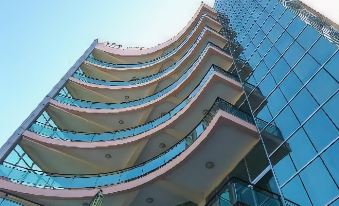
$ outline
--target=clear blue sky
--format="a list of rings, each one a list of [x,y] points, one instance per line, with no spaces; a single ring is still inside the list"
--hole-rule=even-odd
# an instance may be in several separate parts
[[[166,41],[181,30],[189,21],[200,4],[201,0],[126,0],[120,1],[114,0],[99,1],[77,0],[40,1],[36,0],[28,1],[11,0],[1,2],[0,11],[0,47],[0,90],[1,94],[0,109],[0,147],[67,71],[96,37],[101,41],[115,42],[127,46],[143,46],[148,47]],[[205,3],[213,6],[214,0],[206,0]]]

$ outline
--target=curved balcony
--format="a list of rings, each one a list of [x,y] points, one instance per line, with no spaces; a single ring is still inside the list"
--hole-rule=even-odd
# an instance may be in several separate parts
[[[208,29],[205,29],[201,41],[198,41],[196,46],[179,61],[170,66],[169,69],[163,72],[159,75],[155,75],[148,79],[142,79],[142,82],[136,81],[137,84],[129,85],[111,86],[88,83],[75,78],[70,78],[66,85],[67,90],[74,98],[96,102],[117,103],[136,100],[146,97],[160,91],[174,83],[178,78],[186,73],[191,67],[198,67],[205,62],[210,60],[206,59],[211,55],[211,51],[207,50],[212,47],[218,48],[226,43],[226,39],[212,31]],[[209,58],[218,58],[213,56]]]
[[[141,162],[150,158],[160,153],[169,146],[174,144],[185,136],[189,131],[192,128],[201,120],[206,109],[210,107],[216,97],[221,97],[234,104],[241,94],[242,90],[240,83],[235,81],[234,77],[225,75],[220,75],[220,72],[216,72],[205,84],[196,95],[190,95],[194,98],[189,101],[185,102],[185,107],[175,113],[170,111],[164,119],[157,120],[118,132],[110,132],[94,134],[92,133],[81,133],[66,131],[61,131],[57,128],[47,127],[42,123],[40,127],[36,127],[36,131],[39,135],[34,132],[26,131],[21,145],[26,151],[33,154],[32,159],[44,168],[53,168],[49,171],[54,172],[58,171],[57,165],[72,165],[72,167],[62,168],[61,172],[67,171],[71,173],[78,171],[93,173],[108,171],[127,167],[135,164],[135,162]],[[273,130],[269,130],[272,141],[277,139]],[[42,137],[42,135],[49,135],[48,138]],[[48,161],[53,158],[55,161]],[[106,155],[110,156],[107,160]],[[189,123],[186,119],[190,119]],[[72,142],[64,142],[65,140]],[[262,123],[261,126],[266,126]]]
[[[226,41],[223,43],[222,39],[224,38],[220,35],[218,35],[212,30],[208,27],[205,27],[201,32],[196,40],[186,52],[179,58],[175,60],[175,62],[166,67],[160,71],[147,76],[146,77],[136,78],[126,81],[109,81],[104,79],[94,78],[92,74],[96,71],[92,71],[90,75],[86,75],[83,70],[77,70],[73,77],[86,83],[98,85],[111,86],[130,86],[134,85],[143,84],[150,81],[167,75],[174,71],[180,63],[184,61],[190,54],[191,52],[195,51],[195,53],[200,53],[202,49],[196,45],[198,44],[205,45],[207,41],[216,45],[222,48]],[[114,78],[120,77],[121,75],[115,73]],[[85,70],[93,70],[93,68],[88,68]],[[219,36],[220,39],[215,38],[214,36]],[[147,68],[147,72],[149,72],[149,68]],[[105,72],[105,76],[111,76],[107,75]],[[132,75],[135,75],[134,71]]]
[[[205,197],[210,193],[213,188],[221,182],[224,176],[228,174],[258,141],[258,134],[254,125],[254,121],[251,116],[246,113],[240,111],[235,107],[221,99],[217,99],[215,103],[196,127],[183,139],[164,152],[151,159],[133,167],[113,172],[98,174],[78,175],[80,174],[55,174],[25,169],[6,164],[0,166],[0,185],[8,190],[14,190],[18,193],[23,193],[38,197],[48,198],[77,199],[93,197],[100,187],[105,195],[110,195],[116,199],[116,195],[123,195],[134,190],[140,190],[138,196],[141,195],[151,187],[156,187],[160,182],[166,188],[167,194],[174,192],[176,188],[166,186],[175,185],[188,191],[194,190],[203,195],[199,198],[194,200],[194,202],[204,201]],[[215,166],[213,170],[206,169],[203,165],[210,160]],[[109,205],[109,197],[104,204]],[[159,177],[164,177],[169,182],[164,183],[164,178]],[[139,205],[137,199],[135,199],[136,203],[133,205]],[[160,190],[155,193],[161,192],[165,192]],[[153,192],[148,195],[155,195]],[[198,171],[196,168],[202,168]],[[188,201],[182,199],[179,201]],[[204,179],[200,178],[204,175]],[[173,197],[172,195],[166,196]]]
[[[181,97],[185,97],[193,90],[195,85],[199,83],[200,79],[204,77],[208,71],[201,65],[205,57],[213,54],[211,52],[207,53],[211,47],[207,47],[204,51],[194,63],[174,82],[169,85],[163,89],[149,96],[137,100],[120,103],[113,103],[97,102],[87,101],[70,97],[66,95],[59,95],[54,98],[59,103],[75,107],[83,108],[98,109],[120,109],[140,106],[144,104],[153,104],[153,102],[159,102],[166,97],[172,96]],[[183,92],[178,91],[178,89],[184,87],[181,85],[188,81],[189,79],[191,84],[185,83],[186,86]],[[228,58],[224,55],[219,58]],[[230,57],[228,57],[230,64],[231,62]],[[225,68],[228,70],[229,66]],[[199,69],[200,71],[196,71]],[[122,112],[123,110],[119,110]]]
[[[128,108],[128,110],[92,109],[72,107],[52,101],[46,110],[54,122],[60,129],[67,130],[71,129],[80,132],[99,132],[116,131],[117,137],[124,138],[126,134],[132,135],[128,128],[136,128],[133,134],[140,134],[135,131],[143,132],[148,130],[150,126],[155,127],[160,124],[167,121],[188,105],[195,95],[199,94],[202,88],[204,88],[213,76],[215,72],[215,69],[211,69],[206,71],[205,77],[201,78],[200,83],[190,85],[191,89],[187,91],[186,88],[180,93],[172,95],[166,94],[166,98],[147,102],[141,106]],[[240,83],[233,80],[231,85],[225,85],[226,88],[231,87],[228,91],[230,91],[228,99],[233,102],[237,100],[241,96],[242,92],[240,88]],[[227,72],[222,73],[231,79],[235,79],[235,77]],[[235,93],[233,87],[237,88]],[[140,127],[140,125],[144,125],[144,127]]]
[[[86,59],[85,64],[95,66],[96,69],[104,69],[100,71],[104,71],[109,72],[110,70],[131,71],[135,72],[146,67],[147,67],[147,70],[153,70],[155,66],[161,62],[163,64],[167,59],[171,60],[172,58],[174,61],[184,55],[181,55],[186,52],[196,40],[199,35],[204,28],[208,27],[214,31],[219,32],[222,27],[220,23],[212,18],[205,14],[200,17],[200,18],[196,25],[180,44],[178,46],[167,52],[162,54],[154,59],[146,62],[140,62],[132,64],[120,64],[107,62],[100,60],[96,59],[92,54]]]
[[[165,92],[160,95],[151,96],[153,99],[142,102],[142,104],[125,108],[113,109],[102,109],[82,108],[59,103],[55,100],[51,100],[49,105],[46,110],[53,120],[55,124],[64,130],[73,130],[81,132],[96,132],[100,133],[108,131],[120,130],[139,125],[145,122],[153,120],[166,113],[176,106],[190,94],[194,88],[203,78],[213,63],[216,63],[226,69],[230,68],[231,63],[228,56],[215,49],[211,49],[209,53],[210,58],[205,58],[206,62],[199,64],[199,70],[193,74],[187,76],[187,80],[184,82],[175,86],[170,92]],[[242,91],[238,91],[237,95],[241,95]],[[236,99],[232,99],[234,102]]]
[[[62,130],[55,128],[46,126],[44,122],[35,128],[37,133],[30,131],[25,131],[20,145],[41,168],[51,172],[63,172],[76,173],[77,171],[91,173],[105,172],[123,168],[133,165],[137,162],[142,162],[160,153],[183,138],[204,116],[206,109],[210,108],[216,98],[220,97],[232,103],[236,102],[242,92],[241,84],[233,79],[219,72],[213,72],[203,86],[196,95],[192,95],[190,101],[183,101],[181,106],[173,110],[156,120],[142,124],[137,127],[130,128],[123,130],[113,132],[97,133],[80,133]],[[64,117],[65,124],[73,124],[79,122],[75,120],[69,121]],[[59,169],[58,165],[70,165]],[[47,139],[41,135],[48,135]],[[109,154],[109,158],[105,157]]]
[[[217,15],[215,11],[210,7],[204,4],[202,4],[196,13],[187,25],[176,36],[169,40],[163,43],[153,47],[149,48],[128,48],[122,49],[121,46],[114,44],[113,45],[106,42],[98,44],[93,51],[93,56],[97,59],[103,60],[105,62],[117,63],[119,64],[145,62],[150,61],[164,54],[168,53],[180,45],[185,39],[189,34],[200,19],[200,18],[204,13],[211,17],[215,19]]]
[[[108,132],[89,135],[87,132],[84,136],[81,132],[65,132],[59,129],[46,126],[42,126],[44,124],[34,123],[30,129],[32,131],[42,136],[56,138],[60,138],[60,136],[63,140],[78,141],[103,141],[123,139],[128,137],[137,135],[141,134],[166,122],[181,111],[195,99],[199,95],[215,73],[218,72],[224,75],[228,78],[238,81],[237,77],[217,67],[212,66],[198,85],[196,85],[192,92],[172,109],[166,113],[164,113],[159,117],[152,120],[144,124],[139,125],[125,129],[119,129],[114,132]],[[229,100],[236,101],[240,97],[242,93],[240,83],[236,82],[238,84],[237,91],[229,92]],[[51,112],[51,117],[55,117],[54,113],[58,107],[54,107],[47,110]],[[104,110],[103,114],[102,112],[97,114],[101,116],[107,114],[107,112],[111,112],[111,110]],[[117,119],[112,113],[108,113],[109,118]],[[131,110],[131,118],[136,114],[135,110]],[[112,122],[104,118],[103,122]],[[120,116],[120,120],[122,114],[118,113],[117,112],[117,116]],[[66,122],[66,118],[59,118]],[[58,120],[54,122],[59,123]],[[88,125],[83,125],[86,127]],[[98,112],[103,110],[99,110]],[[54,120],[57,118],[53,118]]]

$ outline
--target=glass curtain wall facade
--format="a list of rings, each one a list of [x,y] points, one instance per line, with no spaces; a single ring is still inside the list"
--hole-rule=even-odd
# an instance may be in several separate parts
[[[257,177],[269,176],[269,181],[277,183],[276,192],[301,205],[339,205],[339,177],[339,164],[338,160],[339,148],[338,133],[339,121],[339,99],[338,90],[339,70],[338,33],[335,29],[307,11],[303,4],[297,1],[259,0],[216,0],[215,7],[224,26],[223,34],[233,42],[229,50],[236,62],[241,62],[252,69],[251,75],[242,79],[241,75],[244,65],[237,64],[234,71],[241,77],[242,81],[251,83],[262,92],[266,99],[260,104],[251,101],[252,91],[246,91],[246,99],[238,105],[247,109],[253,116],[258,117],[276,126],[280,129],[283,139],[279,144],[271,144],[261,131],[261,146],[266,159],[261,168],[250,180],[258,184]],[[287,155],[281,155],[287,147],[289,151]]]

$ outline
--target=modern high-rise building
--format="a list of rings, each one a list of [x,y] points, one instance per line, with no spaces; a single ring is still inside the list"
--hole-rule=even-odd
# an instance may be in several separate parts
[[[338,81],[339,77],[338,26],[296,0],[216,0],[214,9],[202,3],[192,19],[180,33],[168,41],[151,48],[126,48],[114,43],[95,41],[8,140],[0,151],[0,205],[105,206],[253,206],[339,205],[339,165],[338,161],[339,147],[339,108]]]

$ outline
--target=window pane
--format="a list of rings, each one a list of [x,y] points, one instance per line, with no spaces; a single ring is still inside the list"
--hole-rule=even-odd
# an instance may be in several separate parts
[[[287,199],[292,201],[300,205],[304,206],[311,205],[311,203],[303,186],[300,180],[299,176],[296,176],[287,184],[282,188],[282,192]]]
[[[268,69],[264,61],[261,61],[260,63],[253,73],[253,77],[254,76],[256,80],[261,81],[266,73],[267,73]]]
[[[336,52],[336,53],[331,59],[325,66],[326,70],[338,81],[339,81],[339,71],[338,67],[339,63],[339,52]]]
[[[265,34],[268,34],[270,30],[276,22],[273,18],[269,16],[268,18],[262,27],[263,30]]]
[[[260,29],[259,32],[258,32],[253,40],[253,44],[255,45],[259,45],[261,41],[265,38],[265,35]]]
[[[318,105],[314,99],[306,89],[304,89],[306,88],[302,89],[300,93],[292,100],[290,104],[294,112],[298,118],[300,122],[302,122],[310,115],[311,115],[318,106]]]
[[[261,57],[258,52],[254,52],[250,59],[249,60],[250,65],[253,67],[254,67],[260,62],[261,58]]]
[[[339,158],[337,158],[337,157],[339,153],[339,141],[336,141],[333,145],[328,148],[322,155],[322,159],[324,160],[325,164],[330,171],[330,172],[337,183],[338,185],[339,183]]]
[[[283,13],[284,13],[285,9],[282,5],[278,4],[272,14],[273,18],[277,20],[280,18]]]
[[[278,151],[282,149],[280,147],[279,149],[279,150],[275,152],[271,157],[272,162],[274,170],[277,176],[278,181],[280,185],[284,184],[287,180],[295,174],[296,170],[289,155],[281,156],[282,152],[280,151]]]
[[[297,17],[293,21],[289,26],[287,30],[291,35],[292,37],[296,38],[298,35],[302,30],[305,26],[305,24],[301,19]]]
[[[292,66],[297,63],[297,61],[301,58],[305,51],[304,50],[297,42],[294,42],[286,52],[284,55],[284,57],[289,65]]]
[[[319,33],[312,27],[308,25],[307,26],[304,30],[300,35],[297,40],[301,45],[303,47],[306,49],[308,49],[317,39],[319,35]]]
[[[325,63],[325,62],[334,52],[337,48],[335,45],[335,44],[330,43],[328,40],[323,37],[322,36],[312,48],[311,47],[310,54],[321,64]]]
[[[322,110],[320,110],[316,112],[316,113],[313,117],[308,120],[304,126],[304,128],[306,132],[315,146],[318,151],[322,150],[322,149],[330,143],[334,138],[338,136],[338,132],[337,130]]]
[[[314,205],[324,205],[336,196],[338,192],[338,190],[336,186],[322,162],[318,157],[314,162],[313,162],[306,168],[302,171],[300,175],[303,182],[308,193],[309,193],[311,200],[312,201]]]
[[[283,54],[284,52],[293,41],[293,38],[286,32],[284,32],[280,38],[278,40],[275,45],[275,46],[280,53]]]
[[[330,97],[339,87],[338,88],[338,84],[326,71],[322,70],[308,83],[307,87],[310,91],[314,97],[318,102],[320,104],[322,103]]]
[[[281,110],[283,106],[287,103],[284,97],[279,89],[276,89],[269,97],[268,99],[269,105],[270,110],[273,117]]]
[[[310,77],[317,71],[320,66],[309,54],[306,54],[303,58],[297,65],[294,70],[294,71],[296,74],[301,80],[304,83],[309,80]]]
[[[275,120],[276,125],[277,125],[281,132],[284,138],[287,138],[299,125],[299,123],[297,119],[288,105],[277,117]]]
[[[337,127],[339,127],[339,111],[338,107],[339,103],[339,96],[337,92],[323,107],[325,111],[330,118]]]
[[[297,169],[299,169],[303,166],[309,161],[316,155],[316,151],[312,145],[306,134],[302,128],[301,127],[288,141],[288,145],[290,149],[290,154],[293,161]]]
[[[275,42],[284,31],[284,30],[279,24],[275,24],[275,25],[272,29],[270,33],[269,32],[268,37],[271,41],[271,42]]]
[[[272,43],[268,40],[270,39],[265,38],[258,49],[259,53],[263,56],[269,51],[272,46]]]
[[[275,86],[276,84],[272,76],[271,75],[267,75],[263,81],[259,85],[259,87],[264,96],[268,96],[268,95],[272,90]]]
[[[279,20],[278,22],[285,28],[287,28],[287,27],[294,17],[295,16],[291,11],[287,10],[285,12]]]
[[[277,63],[273,68],[271,72],[273,76],[276,81],[276,82],[280,82],[281,80],[287,73],[290,69],[290,67],[287,63],[283,58],[280,58],[280,59]]]
[[[302,84],[300,81],[292,71],[283,81],[279,86],[281,90],[286,97],[287,100],[290,100],[302,86]]]
[[[268,68],[271,68],[278,59],[279,59],[280,55],[276,48],[274,47],[272,47],[272,48],[264,59],[266,64]]]
[[[264,107],[263,108],[258,114],[257,117],[267,122],[270,122],[272,119],[272,115],[271,115],[269,110],[268,109],[267,105]]]

